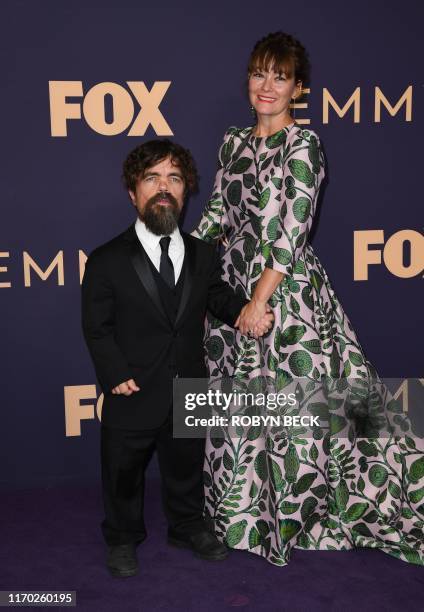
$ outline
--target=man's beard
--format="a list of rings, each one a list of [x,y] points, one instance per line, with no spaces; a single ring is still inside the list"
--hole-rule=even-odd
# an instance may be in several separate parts
[[[170,235],[177,227],[180,214],[177,201],[173,195],[167,192],[159,192],[147,201],[143,211],[139,211],[139,217],[145,224],[148,230],[157,235]],[[170,204],[159,204],[159,200],[167,200]]]

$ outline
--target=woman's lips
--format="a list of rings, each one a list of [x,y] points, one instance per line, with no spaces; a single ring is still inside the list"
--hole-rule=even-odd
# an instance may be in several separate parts
[[[262,102],[271,103],[275,102],[276,99],[275,98],[265,97],[258,95],[258,100]]]

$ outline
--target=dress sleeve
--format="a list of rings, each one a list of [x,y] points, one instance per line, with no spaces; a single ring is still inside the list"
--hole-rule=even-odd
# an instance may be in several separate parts
[[[324,158],[318,136],[310,130],[303,130],[301,134],[296,134],[296,138],[291,146],[285,149],[283,160],[283,171],[281,185],[281,203],[278,217],[273,217],[263,230],[266,234],[262,237],[269,242],[270,235],[277,237],[271,243],[265,266],[291,276],[296,263],[301,255],[308,238],[316,208],[316,203],[321,182],[324,176]]]
[[[226,209],[222,195],[222,178],[226,167],[231,158],[234,151],[234,136],[238,128],[230,127],[225,134],[218,155],[218,167],[216,175],[212,194],[204,209],[200,220],[196,228],[192,231],[192,235],[205,241],[211,243],[225,235],[230,226]]]

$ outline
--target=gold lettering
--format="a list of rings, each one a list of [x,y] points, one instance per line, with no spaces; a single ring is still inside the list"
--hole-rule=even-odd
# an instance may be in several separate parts
[[[354,105],[354,123],[359,123],[360,119],[360,87],[357,87],[349,99],[343,107],[344,108],[340,108],[337,103],[332,96],[327,88],[323,88],[323,123],[325,124],[329,123],[329,107],[330,105],[339,117],[341,118],[345,115],[352,104]]]
[[[11,286],[11,282],[0,282],[0,288],[10,288]],[[0,252],[0,258],[9,258],[10,255],[9,252]],[[8,269],[7,266],[0,266],[0,273],[5,272],[7,272]]]
[[[412,121],[412,95],[413,89],[411,84],[405,91],[394,107],[390,103],[385,96],[379,87],[375,86],[375,122],[381,122],[381,102],[393,118],[399,111],[403,104],[406,104],[405,115],[405,121]]]
[[[81,420],[87,420],[94,419],[94,404],[81,405],[80,401],[86,399],[96,399],[97,394],[95,385],[83,385],[79,386],[64,386],[65,418],[65,431],[67,437],[81,435]]]
[[[83,279],[85,268],[85,266],[88,256],[81,250],[78,251],[79,261],[79,268],[80,283],[81,285]]]
[[[66,102],[66,98],[71,96],[78,97],[83,97],[82,81],[49,81],[50,116],[51,124],[51,135],[54,137],[67,136],[67,119],[81,119],[81,107],[80,103],[72,103]]]
[[[52,261],[46,271],[44,272],[26,251],[23,252],[24,280],[25,287],[31,287],[31,268],[35,271],[40,278],[44,281],[51,275],[55,267],[57,267],[58,277],[58,286],[64,286],[64,272],[63,251],[61,250]]]
[[[424,270],[424,236],[418,232],[413,230],[403,230],[397,232],[390,237],[387,242],[384,249],[383,254],[384,261],[387,268],[392,274],[401,278],[410,278],[416,276]],[[409,266],[404,266],[403,261],[403,244],[408,241],[410,244],[411,256]]]
[[[99,421],[101,421],[102,411],[104,398],[104,394],[102,393],[99,397],[96,406],[96,411]]]
[[[159,106],[165,95],[171,83],[170,81],[156,81],[153,86],[150,93],[143,82],[126,82],[140,105],[141,109],[130,130],[127,136],[141,136],[145,134],[147,127],[151,124],[157,135],[166,136],[173,135],[172,131],[159,109]]]
[[[406,413],[408,412],[409,404],[409,395],[408,380],[404,380],[396,392],[394,393],[393,398],[397,400],[402,394],[402,402],[403,412]]]
[[[112,136],[122,133],[130,124],[134,114],[134,107],[132,99],[129,93],[121,86],[115,83],[105,82],[96,85],[89,90],[84,98],[83,107],[83,114],[89,126],[96,132],[106,136]],[[104,98],[108,94],[112,96],[113,104],[113,120],[110,124],[106,122],[105,113],[105,102]]]
[[[384,230],[366,230],[364,231],[354,231],[354,280],[368,280],[368,266],[371,264],[381,264],[382,260],[382,255],[380,250],[369,250],[369,245],[374,244],[384,244]]]

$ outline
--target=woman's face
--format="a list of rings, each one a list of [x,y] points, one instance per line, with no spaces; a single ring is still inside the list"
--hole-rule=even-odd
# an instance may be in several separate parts
[[[255,69],[250,75],[248,83],[248,89],[250,102],[258,115],[276,116],[288,114],[289,109],[289,105],[292,98],[298,96],[301,92],[301,82],[295,83],[294,75],[289,79],[284,72],[274,72],[272,66],[269,70]]]

